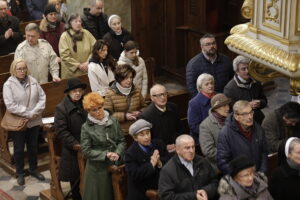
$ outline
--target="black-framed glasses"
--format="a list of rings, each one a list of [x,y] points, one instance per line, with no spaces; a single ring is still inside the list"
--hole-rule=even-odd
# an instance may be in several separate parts
[[[166,91],[165,93],[153,94],[152,96],[159,98],[163,97],[167,97],[168,93]]]

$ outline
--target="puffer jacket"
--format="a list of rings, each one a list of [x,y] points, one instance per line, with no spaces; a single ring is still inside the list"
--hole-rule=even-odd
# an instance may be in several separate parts
[[[107,91],[106,95],[105,96],[105,101],[104,105],[105,109],[106,109],[113,113],[112,116],[116,118],[120,122],[122,130],[124,133],[128,133],[128,130],[129,126],[135,121],[127,121],[126,118],[126,113],[136,111],[141,111],[142,108],[146,106],[144,102],[144,99],[141,94],[140,89],[136,88],[133,86],[131,91],[129,95],[125,95],[120,92],[116,86],[116,81]]]
[[[139,65],[137,66],[133,64],[132,60],[125,56],[125,52],[123,51],[120,56],[118,63],[118,65],[127,64],[128,64],[136,71],[136,75],[133,81],[134,85],[139,88],[141,89],[142,96],[145,98],[147,94],[148,88],[148,80],[147,71],[144,60],[139,56],[139,52],[137,52],[138,59],[139,61]]]
[[[223,177],[220,181],[218,189],[220,196],[219,200],[273,200],[273,199],[268,190],[267,179],[268,178],[263,175],[264,174],[256,173],[254,177],[254,184],[255,184],[257,188],[255,192],[251,194],[251,193],[244,188],[231,178],[231,176],[227,175]]]

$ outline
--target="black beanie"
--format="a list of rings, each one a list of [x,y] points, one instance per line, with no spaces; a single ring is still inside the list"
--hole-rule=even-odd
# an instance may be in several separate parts
[[[232,160],[229,164],[231,170],[230,173],[231,177],[233,177],[241,171],[248,168],[253,167],[255,165],[252,159],[249,158],[243,155],[242,155],[240,156],[239,156]]]
[[[44,15],[46,16],[50,13],[54,12],[57,13],[57,11],[54,4],[49,4],[45,7],[44,11]]]

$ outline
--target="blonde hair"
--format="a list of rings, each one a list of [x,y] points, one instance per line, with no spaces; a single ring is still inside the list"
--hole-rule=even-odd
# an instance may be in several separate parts
[[[84,109],[88,112],[90,109],[104,104],[104,100],[102,96],[98,95],[100,94],[96,92],[92,92],[88,93],[85,97],[84,95],[83,101],[83,105]]]
[[[11,64],[10,69],[10,73],[12,76],[16,76],[16,68],[17,64],[22,62],[25,63],[25,64],[27,68],[27,64],[25,60],[20,58],[18,58],[14,60],[13,61]],[[26,72],[26,75],[28,75],[28,69]]]

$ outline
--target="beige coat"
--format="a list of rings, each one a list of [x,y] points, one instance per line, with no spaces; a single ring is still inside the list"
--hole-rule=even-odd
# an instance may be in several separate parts
[[[24,59],[26,61],[28,69],[29,74],[35,78],[40,84],[49,82],[48,81],[48,77],[49,69],[51,74],[53,78],[58,78],[59,76],[59,66],[57,62],[57,56],[52,47],[46,40],[42,39],[38,39],[38,44],[34,46],[30,46],[28,42],[26,40],[19,44],[16,50],[14,59],[20,58]]]
[[[77,76],[79,76],[86,73],[79,70],[79,65],[82,63],[87,62],[92,52],[93,46],[96,41],[92,34],[88,31],[86,29],[82,29],[83,35],[83,40],[76,43],[77,45],[77,52],[74,52],[73,47],[73,43],[72,39],[66,30],[61,36],[59,43],[59,48],[60,56],[62,61],[61,66],[61,76],[63,79],[70,78]],[[70,30],[70,34],[74,34],[74,31]]]

